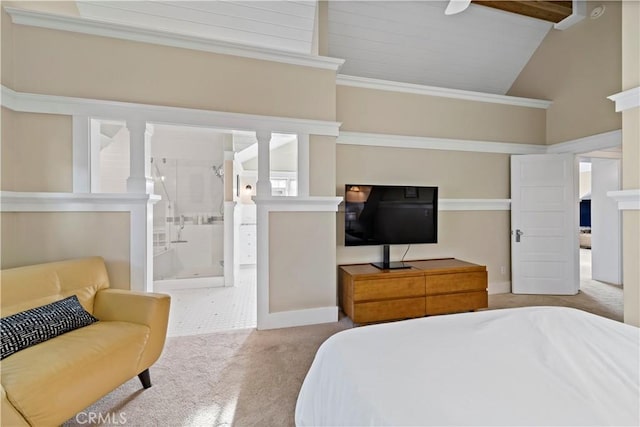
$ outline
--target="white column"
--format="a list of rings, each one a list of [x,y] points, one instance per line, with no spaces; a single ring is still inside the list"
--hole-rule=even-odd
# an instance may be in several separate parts
[[[258,176],[256,194],[258,198],[263,197],[271,197],[272,191],[271,192],[270,171],[270,150],[271,132],[267,131],[256,131],[256,138],[258,142]]]
[[[309,174],[310,170],[309,155],[309,134],[297,134],[297,154],[298,158],[297,164],[298,182],[297,184],[299,197],[309,197]]]
[[[152,194],[154,189],[151,174],[150,151],[150,140],[151,132],[147,132],[147,126],[145,120],[127,120],[126,124],[130,135],[130,175],[127,181],[127,189],[129,193],[141,193]]]
[[[153,287],[153,207],[151,203],[146,203],[137,209],[132,211],[130,220],[131,226],[131,245],[132,258],[138,261],[131,264],[131,288],[147,291],[151,291]],[[130,137],[130,175],[127,181],[127,192],[132,193],[153,194],[154,188],[153,181],[151,177],[150,144],[150,139],[152,132],[152,128],[147,126],[145,120],[133,119],[126,122]]]

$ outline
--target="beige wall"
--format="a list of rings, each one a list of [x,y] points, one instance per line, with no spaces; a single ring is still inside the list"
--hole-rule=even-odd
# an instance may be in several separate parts
[[[510,194],[509,184],[510,176],[509,168],[510,156],[506,154],[416,149],[399,149],[395,148],[347,145],[338,144],[337,149],[337,168],[336,193],[343,196],[345,184],[433,185],[439,187],[439,197],[447,199],[458,198],[483,199],[508,199]]]
[[[72,121],[70,116],[46,114],[18,113],[2,107],[1,113],[2,129],[1,153],[2,157],[1,190],[8,191],[70,192],[72,192]]]
[[[335,235],[329,231],[335,229],[335,214],[331,212],[271,212],[270,217],[270,246],[269,250],[270,264],[269,278],[270,284],[270,312],[276,312],[321,307],[336,306],[336,256]],[[313,248],[311,255],[308,248]]]
[[[622,128],[620,118],[615,112],[610,101],[606,97],[620,91],[621,81],[621,2],[588,2],[587,12],[591,11],[596,5],[605,4],[606,8],[605,14],[597,20],[587,18],[566,30],[561,31],[552,29],[540,45],[509,90],[509,95],[553,100],[553,105],[547,110],[546,125],[546,140],[549,145]]]
[[[11,87],[13,86],[13,28],[8,15],[2,9],[1,14],[1,26],[0,31],[1,35],[0,44],[1,53],[0,66],[0,81],[3,85]]]
[[[170,47],[18,25],[13,25],[15,51],[21,53],[14,58],[14,90],[43,94],[70,96],[221,111],[325,120],[335,120],[335,72],[326,70]]]
[[[312,196],[335,196],[336,158],[336,137],[311,135],[310,140],[309,155],[310,159],[309,184],[309,194]]]
[[[343,196],[345,184],[438,185],[440,199],[509,199],[509,155],[503,154],[444,151],[438,150],[400,149],[344,145],[337,145],[337,166],[336,193]],[[412,245],[406,259],[419,259],[445,257],[453,257],[488,266],[490,289],[492,293],[509,289],[503,284],[510,281],[510,216],[508,211],[444,211],[439,213],[438,244]],[[380,246],[344,247],[344,215],[342,211],[338,216],[337,237],[338,253],[338,264],[370,262],[382,259]],[[393,260],[399,260],[406,249],[407,245],[393,245],[391,254]]]
[[[129,259],[129,214],[117,212],[46,212],[30,213],[21,212],[0,214],[2,238],[0,256],[2,269],[26,265],[90,256],[102,256],[105,260],[112,288],[129,289],[130,276]]]
[[[623,211],[623,272],[624,294],[624,321],[640,327],[640,262],[640,210]],[[622,40],[623,68],[622,73],[623,91],[640,86],[640,3],[633,1],[623,1]],[[622,112],[623,148],[623,189],[640,189],[640,106],[635,108]]]
[[[419,136],[520,143],[545,144],[545,110],[541,109],[463,100],[414,94],[393,92],[344,86],[337,86],[337,121],[342,122],[341,131],[350,131],[399,135]]]

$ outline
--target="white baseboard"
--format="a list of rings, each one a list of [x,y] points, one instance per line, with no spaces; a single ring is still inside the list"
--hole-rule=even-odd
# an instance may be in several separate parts
[[[493,282],[489,284],[488,290],[488,294],[494,294],[511,293],[511,283],[510,281],[506,281],[504,282]]]
[[[314,324],[329,323],[338,321],[338,306],[331,306],[329,307],[322,307],[309,309],[278,312],[267,314],[263,322],[259,322],[257,329],[261,330],[270,329],[309,325]]]

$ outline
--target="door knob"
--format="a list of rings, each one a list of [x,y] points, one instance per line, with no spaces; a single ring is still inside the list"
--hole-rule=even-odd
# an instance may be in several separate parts
[[[524,234],[520,229],[516,229],[515,234],[515,240],[516,242],[520,242],[520,237]]]

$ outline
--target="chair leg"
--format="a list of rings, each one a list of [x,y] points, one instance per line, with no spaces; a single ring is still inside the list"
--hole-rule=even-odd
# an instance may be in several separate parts
[[[149,368],[137,375],[140,380],[144,389],[147,389],[151,387],[151,384]]]

